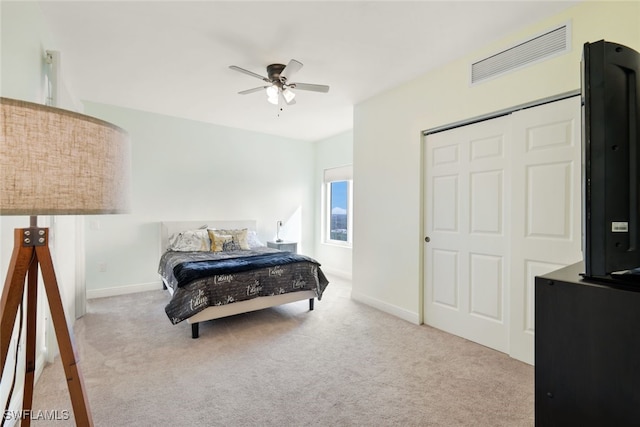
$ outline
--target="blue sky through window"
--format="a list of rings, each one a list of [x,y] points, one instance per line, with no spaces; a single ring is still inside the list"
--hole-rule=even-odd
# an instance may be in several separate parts
[[[348,182],[346,181],[331,182],[331,214],[347,214],[347,196]]]

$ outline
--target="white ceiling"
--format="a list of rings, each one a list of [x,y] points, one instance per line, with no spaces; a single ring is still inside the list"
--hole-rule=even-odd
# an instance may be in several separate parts
[[[575,0],[566,2],[520,1],[372,1],[283,1],[160,1],[82,1],[41,1],[40,5],[56,43],[51,49],[60,51],[63,72],[74,94],[82,100],[110,104],[303,140],[318,140],[352,129],[353,105],[379,93],[414,78],[500,38],[516,30],[574,5]],[[260,86],[261,80],[229,69],[232,64],[266,76],[266,66],[271,63],[287,63],[292,57],[305,65],[291,80],[300,82],[330,85],[328,94],[297,90],[296,105],[288,107],[278,116],[278,108],[268,103],[262,92],[239,96],[238,91]]]

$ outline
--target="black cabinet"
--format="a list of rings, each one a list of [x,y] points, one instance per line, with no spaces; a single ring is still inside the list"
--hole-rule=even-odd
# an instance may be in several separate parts
[[[578,274],[584,271],[582,262],[535,279],[535,426],[623,426],[640,425],[640,285],[623,287],[584,280]]]

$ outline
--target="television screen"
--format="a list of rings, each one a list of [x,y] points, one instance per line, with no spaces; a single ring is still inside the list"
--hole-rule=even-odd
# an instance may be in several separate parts
[[[639,186],[640,148],[639,115],[640,85],[638,79],[640,71],[640,54],[631,48],[603,40],[584,44],[581,79],[583,106],[583,245],[586,277],[603,279],[640,282],[640,201]]]

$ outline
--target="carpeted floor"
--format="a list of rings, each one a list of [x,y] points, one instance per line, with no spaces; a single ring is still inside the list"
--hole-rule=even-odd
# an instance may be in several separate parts
[[[91,300],[88,304],[88,313],[75,324],[75,337],[95,426],[493,426],[533,426],[534,369],[503,354],[429,327],[415,325],[351,300],[349,283],[331,278],[331,283],[312,313],[306,301],[205,323],[200,328],[200,339],[192,340],[187,322],[172,326],[163,311],[169,297],[163,290]],[[60,360],[55,363],[47,366],[36,386],[33,410],[72,412]],[[31,425],[60,427],[73,424],[73,419],[52,421],[35,420]]]

